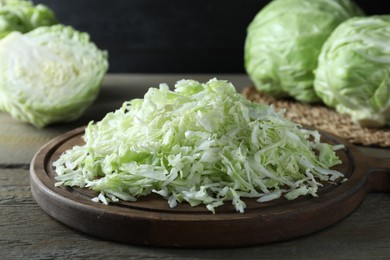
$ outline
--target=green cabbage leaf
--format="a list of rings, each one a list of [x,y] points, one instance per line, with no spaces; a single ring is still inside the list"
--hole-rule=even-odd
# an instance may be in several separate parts
[[[244,51],[244,59],[246,71],[258,90],[278,98],[285,97],[291,97],[304,102],[316,102],[320,100],[313,88],[314,75],[313,71],[317,66],[317,60],[324,42],[338,25],[349,18],[364,15],[359,7],[351,0],[274,0],[262,9],[255,17],[248,27]]]
[[[364,127],[378,127],[386,125],[390,125],[390,15],[364,17],[349,19],[336,28],[324,45],[320,56],[314,84],[315,90],[327,106],[335,107],[338,112],[349,114],[355,122]]]
[[[233,204],[236,211],[244,212],[246,205],[242,198],[256,198],[260,203],[282,197],[291,200],[303,195],[317,196],[317,189],[325,182],[332,182],[344,176],[330,167],[342,163],[334,151],[340,147],[321,142],[319,132],[305,129],[283,117],[283,112],[276,112],[272,107],[250,102],[237,92],[234,86],[226,81],[213,79],[204,84],[193,80],[182,80],[177,82],[173,91],[165,84],[160,84],[159,88],[150,88],[143,99],[135,99],[124,103],[118,110],[109,113],[99,122],[91,122],[86,128],[84,138],[85,144],[76,146],[64,152],[54,163],[57,185],[84,187],[97,191],[99,195],[93,200],[107,203],[120,200],[135,201],[139,197],[154,193],[166,199],[170,207],[174,207],[179,203],[186,202],[193,206],[204,205],[212,212],[227,201]]]
[[[100,50],[91,42],[88,34],[76,30],[68,26],[54,25],[47,27],[40,27],[24,34],[17,32],[12,32],[0,41],[0,109],[7,112],[16,118],[40,127],[57,122],[66,122],[74,120],[81,116],[89,105],[93,102],[98,94],[102,80],[108,68],[107,52]]]

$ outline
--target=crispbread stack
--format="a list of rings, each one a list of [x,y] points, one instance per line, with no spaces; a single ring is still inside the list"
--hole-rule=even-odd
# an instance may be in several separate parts
[[[276,99],[258,91],[253,87],[244,88],[242,93],[248,100],[274,106],[276,110],[286,109],[285,117],[297,123],[308,126],[334,134],[347,140],[351,143],[365,146],[390,147],[390,127],[380,128],[363,128],[353,122],[352,121],[349,115],[341,114],[332,109],[321,104],[307,104],[290,99]]]

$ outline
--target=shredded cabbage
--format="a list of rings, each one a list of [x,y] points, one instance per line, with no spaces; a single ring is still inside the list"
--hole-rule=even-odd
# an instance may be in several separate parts
[[[250,102],[237,92],[234,86],[226,81],[213,79],[203,84],[193,80],[182,80],[177,82],[173,91],[165,84],[160,84],[159,88],[150,88],[143,99],[136,99],[126,102],[118,110],[108,113],[99,123],[90,122],[85,131],[85,144],[66,151],[54,162],[56,174],[57,186],[61,185],[85,187],[101,193],[94,200],[106,203],[120,200],[135,201],[137,197],[155,193],[167,199],[168,205],[174,208],[178,203],[187,202],[193,206],[204,204],[211,212],[229,200],[238,212],[244,212],[246,206],[242,198],[257,198],[259,202],[273,200],[283,196],[291,200],[306,194],[317,196],[317,191],[322,182],[333,181],[344,175],[329,168],[341,162],[335,152],[336,147],[320,141],[320,135],[317,131],[307,130],[283,117],[283,112],[276,112],[273,107]]]

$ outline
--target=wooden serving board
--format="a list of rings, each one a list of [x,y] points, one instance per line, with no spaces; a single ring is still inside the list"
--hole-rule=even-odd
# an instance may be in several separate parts
[[[41,208],[51,217],[77,230],[103,238],[128,243],[144,245],[199,248],[212,247],[233,247],[255,245],[285,240],[307,235],[325,228],[348,216],[363,200],[368,192],[390,192],[390,163],[388,159],[372,158],[362,154],[356,147],[330,134],[322,132],[323,141],[334,144],[343,143],[347,148],[338,152],[343,163],[334,169],[344,173],[348,180],[342,183],[325,185],[319,192],[319,197],[304,196],[292,201],[281,199],[259,204],[255,199],[244,199],[247,205],[245,213],[237,213],[229,203],[218,208],[214,215],[203,206],[192,207],[184,203],[170,209],[165,199],[152,195],[141,198],[136,202],[122,202],[106,205],[90,200],[98,194],[88,189],[61,187],[55,187],[55,172],[52,164],[62,152],[84,142],[82,138],[85,128],[78,128],[54,139],[41,148],[33,158],[30,171],[31,188],[33,196]]]

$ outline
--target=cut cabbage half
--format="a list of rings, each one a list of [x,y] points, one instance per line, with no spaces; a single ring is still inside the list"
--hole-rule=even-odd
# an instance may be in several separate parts
[[[88,34],[77,31],[70,27],[61,25],[55,25],[50,27],[40,27],[28,33],[13,32],[0,41],[0,109],[10,113],[13,117],[32,124],[38,127],[42,127],[55,122],[66,122],[74,120],[81,116],[89,105],[93,102],[99,91],[101,82],[108,68],[107,52],[99,50],[91,41]]]

